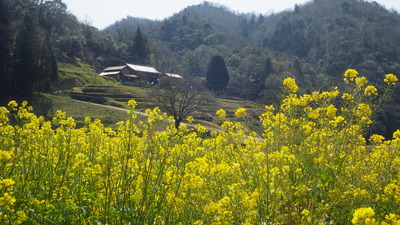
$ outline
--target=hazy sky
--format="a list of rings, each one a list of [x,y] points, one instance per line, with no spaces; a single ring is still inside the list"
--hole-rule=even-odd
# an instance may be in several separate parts
[[[67,5],[69,11],[78,17],[81,21],[86,22],[100,29],[102,29],[127,16],[138,17],[156,20],[161,20],[171,16],[188,6],[202,3],[205,0],[63,0]],[[214,2],[225,6],[232,10],[237,12],[263,14],[268,14],[272,12],[279,12],[288,9],[292,9],[295,4],[302,4],[310,0],[209,0],[209,2]],[[400,12],[400,0],[377,0],[375,1],[389,9],[393,8]]]

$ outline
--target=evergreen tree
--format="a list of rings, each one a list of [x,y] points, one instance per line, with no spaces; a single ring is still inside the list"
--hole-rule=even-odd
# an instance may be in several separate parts
[[[34,19],[29,14],[24,17],[23,23],[16,39],[16,44],[14,56],[13,76],[11,85],[12,91],[12,95],[18,97],[24,97],[28,96],[32,94],[33,90],[34,83],[37,78],[39,74],[38,65],[37,49],[39,45],[38,36],[38,28]]]
[[[6,0],[0,0],[0,33],[1,31],[0,40],[0,98],[5,96],[7,94],[9,85],[10,73],[9,69],[10,55],[9,57],[11,43],[10,38],[11,34],[10,27],[11,20],[9,11],[8,6]]]
[[[146,37],[142,34],[140,27],[138,27],[134,37],[133,42],[130,49],[130,54],[132,63],[140,64],[145,65],[149,64],[150,60],[150,52],[147,41]]]
[[[226,87],[229,81],[229,75],[224,59],[219,55],[215,55],[217,56],[213,56],[208,67],[208,69],[206,75],[206,85],[209,90],[218,91],[224,90]]]
[[[48,29],[44,29],[39,25],[40,18],[35,16],[35,9],[33,8],[29,8],[23,19],[22,24],[16,33],[15,46],[13,50],[12,61],[12,68],[9,85],[9,90],[8,94],[14,98],[24,98],[31,96],[35,92],[45,92],[50,90],[50,82],[56,80],[58,76],[58,72],[57,61],[53,53],[52,47],[50,39],[51,33]]]
[[[47,37],[41,47],[40,58],[38,65],[38,75],[34,83],[34,90],[38,92],[38,93],[42,92],[46,92],[49,91],[50,87],[50,82],[56,80],[58,77],[58,70],[57,61],[52,51],[52,50],[49,39]]]

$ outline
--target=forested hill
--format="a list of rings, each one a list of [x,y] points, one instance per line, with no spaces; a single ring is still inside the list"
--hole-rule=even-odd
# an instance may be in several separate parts
[[[147,38],[154,57],[153,63],[163,70],[173,70],[185,75],[204,76],[206,67],[212,55],[219,54],[224,57],[232,74],[233,79],[230,85],[233,90],[237,90],[236,84],[247,84],[248,89],[242,93],[234,93],[243,97],[255,98],[270,87],[281,74],[289,74],[303,81],[307,86],[322,88],[336,77],[341,76],[345,68],[354,68],[368,77],[372,81],[379,79],[386,73],[398,73],[400,69],[400,17],[397,12],[388,10],[377,3],[357,0],[315,0],[302,5],[296,5],[293,9],[267,16],[263,15],[241,14],[235,13],[223,6],[207,2],[199,5],[191,6],[162,21],[152,21],[129,17],[117,22],[103,31],[113,35],[115,39],[124,40],[126,44],[131,40],[139,25]],[[264,82],[271,74],[275,76],[270,81]],[[115,32],[124,30],[125,38],[121,38],[121,32]],[[273,68],[265,68],[271,61]]]
[[[118,65],[128,62],[135,63],[133,42],[138,29],[146,40],[145,45],[148,55],[142,62],[151,65],[164,72],[175,72],[185,76],[205,77],[207,67],[212,57],[220,54],[227,64],[231,77],[226,94],[264,102],[268,102],[279,89],[278,85],[284,76],[293,76],[307,89],[321,89],[332,86],[347,68],[354,68],[374,82],[387,73],[399,74],[400,68],[400,17],[398,13],[390,11],[377,3],[360,0],[314,0],[302,5],[296,5],[292,9],[272,15],[241,14],[234,12],[224,6],[208,2],[188,7],[161,22],[140,18],[126,17],[102,31],[87,24],[80,23],[75,16],[68,13],[68,7],[60,0],[45,1],[27,0],[0,0],[0,8],[2,12],[0,17],[1,43],[0,69],[6,78],[0,85],[8,87],[24,81],[23,76],[24,65],[32,65],[31,71],[45,71],[45,75],[34,75],[38,81],[29,81],[37,86],[33,88],[46,90],[46,84],[56,77],[54,70],[55,66],[49,67],[55,59],[61,61],[65,54],[71,57],[77,57],[94,66],[99,71],[104,67]],[[38,53],[32,55],[31,59],[21,59],[30,52]],[[32,61],[27,63],[23,60]]]
[[[255,41],[261,42],[263,47],[276,51],[294,55],[310,64],[320,72],[324,72],[332,76],[340,75],[344,68],[354,67],[370,78],[380,77],[384,73],[397,73],[400,69],[399,65],[400,41],[400,18],[398,12],[390,12],[375,2],[371,2],[352,0],[337,0],[333,1],[323,0],[316,0],[297,8],[292,11],[271,16],[261,29],[257,29],[253,36]],[[273,24],[268,20],[274,20]]]

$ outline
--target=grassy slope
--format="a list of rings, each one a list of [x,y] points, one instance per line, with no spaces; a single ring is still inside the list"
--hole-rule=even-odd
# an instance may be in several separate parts
[[[69,60],[66,62],[59,62],[58,65],[59,74],[59,78],[57,82],[53,83],[53,88],[56,90],[67,90],[71,89],[75,87],[83,86],[87,84],[93,84],[104,85],[111,84],[112,82],[101,77],[96,73],[93,67],[87,64],[82,63],[79,59],[74,60]]]
[[[116,123],[120,121],[126,120],[128,115],[126,111],[114,109],[88,103],[76,101],[69,98],[63,96],[45,95],[45,97],[51,105],[51,109],[48,114],[48,117],[52,117],[58,109],[59,110],[66,112],[67,116],[73,117],[76,121],[78,126],[83,126],[85,117],[89,117],[95,119],[99,119],[105,124],[114,128],[116,127]]]
[[[152,87],[141,87],[123,86],[114,81],[108,80],[101,77],[97,74],[91,66],[83,63],[78,60],[70,60],[59,63],[59,80],[52,85],[58,95],[44,95],[43,99],[34,104],[39,114],[45,115],[49,118],[52,117],[57,110],[61,110],[65,112],[76,119],[78,126],[82,125],[85,117],[98,118],[106,125],[115,128],[115,123],[126,119],[127,115],[125,111],[99,106],[83,102],[80,102],[70,99],[68,95],[68,92],[88,94],[101,97],[105,99],[105,104],[122,108],[126,108],[126,102],[130,99],[134,99],[138,102],[137,111],[143,111],[148,108],[154,108],[158,104],[151,99],[152,91]],[[226,109],[228,118],[233,118],[236,108],[247,108],[249,113],[248,120],[250,124],[256,124],[258,116],[260,113],[260,106],[252,102],[239,99],[229,99],[215,98],[213,102],[205,106],[199,111],[194,113],[195,123],[199,123],[209,127],[218,128],[218,125],[213,122],[217,109]]]

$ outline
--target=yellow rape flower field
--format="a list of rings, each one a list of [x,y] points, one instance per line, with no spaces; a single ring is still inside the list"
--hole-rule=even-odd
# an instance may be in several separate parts
[[[75,120],[59,110],[51,122],[36,116],[26,102],[20,103],[12,101],[0,110],[0,224],[216,224],[400,224],[400,131],[396,131],[390,141],[377,134],[366,139],[365,134],[382,99],[387,97],[396,85],[397,77],[392,74],[386,76],[379,91],[354,70],[348,70],[344,75],[344,81],[349,87],[342,92],[335,88],[329,91],[298,94],[300,90],[293,78],[288,78],[283,82],[286,95],[279,106],[267,106],[260,118],[264,132],[258,133],[249,130],[245,123],[247,115],[245,109],[237,109],[237,121],[227,121],[225,111],[219,110],[216,115],[222,122],[222,131],[210,131],[199,125],[192,127],[182,125],[178,131],[173,124],[162,131],[151,129],[155,122],[167,118],[158,108],[145,111],[152,115],[145,121],[138,121],[133,110],[136,104],[132,99],[129,103],[131,108],[126,121],[119,122],[117,131],[106,127],[98,120],[86,119],[84,128],[76,128]]]

